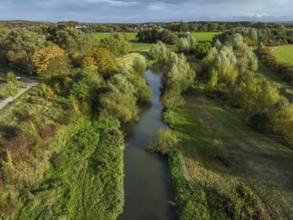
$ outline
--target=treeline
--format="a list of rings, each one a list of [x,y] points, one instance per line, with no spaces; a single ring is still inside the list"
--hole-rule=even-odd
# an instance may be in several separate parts
[[[143,76],[147,66],[143,57],[137,57],[126,67],[118,65],[115,55],[120,56],[128,52],[128,42],[120,35],[114,35],[94,46],[90,37],[81,31],[70,29],[53,29],[47,37],[25,30],[13,30],[1,29],[1,66],[26,73],[37,74],[47,81],[32,89],[14,103],[14,110],[5,113],[1,119],[0,134],[0,192],[0,218],[37,218],[44,215],[50,218],[61,218],[65,216],[75,218],[85,218],[115,219],[122,212],[123,200],[123,136],[120,130],[120,124],[137,120],[139,111],[138,103],[150,101],[150,90]]]
[[[291,29],[287,29],[283,26],[278,27],[280,28],[260,28],[262,29],[254,28],[242,28],[244,27],[235,28],[228,30],[227,30],[221,34],[217,35],[215,40],[218,39],[223,42],[227,40],[229,37],[235,33],[238,33],[242,35],[246,44],[250,46],[275,46],[287,44],[292,44],[293,42],[293,30]]]
[[[149,53],[153,61],[163,67],[162,71],[164,73],[163,77],[163,81],[164,91],[161,100],[164,106],[169,108],[172,107],[181,106],[184,102],[181,96],[182,93],[186,92],[191,85],[193,85],[195,78],[195,71],[190,67],[184,54],[178,54],[172,51],[166,47],[163,43],[159,42],[150,49]]]
[[[263,47],[262,47],[257,50],[257,53],[260,58],[265,64],[282,78],[285,82],[293,84],[293,65],[285,63],[282,63],[278,61],[277,60],[272,54],[271,51],[271,49]]]
[[[200,184],[196,185],[186,178],[186,169],[183,156],[181,152],[182,147],[186,142],[199,143],[196,141],[192,142],[194,137],[190,137],[186,129],[181,129],[177,123],[183,123],[177,118],[185,117],[178,114],[185,104],[182,96],[187,90],[195,84],[195,71],[190,67],[183,54],[178,55],[167,48],[162,43],[158,43],[150,50],[150,54],[154,61],[160,63],[163,73],[163,91],[161,97],[161,101],[166,110],[163,115],[164,121],[173,129],[161,129],[151,142],[148,144],[147,149],[152,152],[158,152],[168,157],[168,161],[173,188],[175,194],[175,198],[176,209],[179,219],[208,219],[220,217],[223,218],[233,218],[238,219],[245,218],[262,218],[263,214],[258,211],[262,207],[258,198],[249,187],[241,182],[233,183],[233,192],[218,191],[214,188],[212,189],[214,194],[208,189]],[[209,149],[212,157],[225,161],[222,150],[213,150]],[[214,206],[213,202],[215,198],[221,198],[218,203]],[[223,202],[221,199],[225,199],[229,202]],[[196,148],[200,146],[192,146]]]
[[[212,94],[227,100],[233,106],[242,110],[245,115],[247,120],[252,126],[261,131],[280,135],[286,139],[289,143],[293,144],[293,105],[288,102],[287,98],[283,97],[278,89],[263,77],[255,72],[258,66],[256,56],[251,49],[247,47],[242,36],[238,33],[232,35],[223,42],[217,41],[209,53],[204,59],[201,68],[201,75],[205,75],[208,79],[208,89]]]
[[[105,62],[109,64],[112,55],[107,56],[107,51],[110,51],[117,57],[123,56],[129,52],[130,45],[123,35],[119,34],[115,34],[108,38],[102,39],[98,45],[93,45],[93,41],[90,35],[88,35],[79,30],[57,27],[50,29],[48,35],[44,36],[27,30],[12,30],[0,28],[0,65],[3,67],[7,67],[13,70],[29,74],[37,73],[41,75],[45,78],[49,78],[54,75],[67,75],[73,67],[81,67],[86,62],[93,62],[93,55],[102,58],[102,54],[106,54]],[[99,48],[105,48],[102,52]],[[103,64],[100,62],[102,66],[107,64]]]
[[[106,24],[92,23],[83,23],[75,21],[66,21],[54,23],[46,22],[17,21],[3,21],[1,25],[12,29],[21,28],[33,31],[42,34],[46,34],[49,28],[56,26],[62,26],[68,28],[76,28],[86,33],[103,32],[109,32],[113,33],[118,32],[136,32],[144,30],[148,30],[165,29],[170,30],[176,32],[191,32],[195,31],[200,32],[223,32],[223,31],[241,27],[249,28],[264,29],[279,29],[288,28],[292,27],[292,23],[286,23],[282,24],[278,23],[270,23],[243,21],[245,22],[216,22],[218,21],[206,22],[202,21],[196,22],[182,22],[184,21],[176,22],[171,22],[167,23],[163,22],[149,23],[110,23]]]
[[[175,33],[168,30],[145,30],[145,31],[138,32],[136,37],[137,37],[139,42],[151,43],[155,43],[162,42],[170,46],[172,45],[175,52],[182,53],[190,55],[194,55],[197,58],[203,58],[208,52],[211,47],[211,44],[207,42],[206,43],[198,44],[198,43],[193,35],[189,33]]]

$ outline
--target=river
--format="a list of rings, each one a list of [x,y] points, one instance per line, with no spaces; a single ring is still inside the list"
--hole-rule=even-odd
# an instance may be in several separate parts
[[[173,199],[169,174],[166,158],[158,154],[150,153],[145,150],[147,144],[156,134],[160,128],[164,128],[165,126],[162,121],[162,115],[163,107],[160,102],[161,76],[162,75],[153,73],[151,70],[147,70],[145,77],[152,91],[152,100],[150,105],[142,107],[140,120],[136,124],[127,126],[124,129],[126,133],[126,148],[124,157],[125,181],[125,200],[124,213],[119,216],[118,220],[173,220],[177,219],[174,208],[170,203]]]

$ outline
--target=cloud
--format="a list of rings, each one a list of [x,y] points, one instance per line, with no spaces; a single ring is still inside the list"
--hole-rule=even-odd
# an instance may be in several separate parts
[[[17,19],[57,21],[62,20],[71,20],[95,22],[137,22],[160,21],[169,21],[182,20],[186,21],[197,20],[219,20],[223,21],[248,20],[279,21],[292,20],[293,12],[293,5],[290,0],[232,0],[163,0],[105,0],[24,0],[1,0],[0,9],[0,20]]]
[[[140,3],[133,1],[126,1],[128,2],[124,1],[110,0],[83,0],[84,2],[93,3],[106,3],[112,6],[123,6],[136,5]]]

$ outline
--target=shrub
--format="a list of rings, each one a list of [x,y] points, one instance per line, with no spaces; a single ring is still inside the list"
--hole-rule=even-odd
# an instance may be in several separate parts
[[[167,155],[171,150],[175,149],[179,141],[177,137],[173,132],[172,130],[166,129],[160,129],[159,131],[153,140],[148,144],[147,149],[152,152],[159,152],[164,155]]]
[[[230,162],[228,157],[228,153],[223,144],[221,140],[215,139],[210,147],[210,154],[212,158],[217,159],[223,162],[226,166],[230,166]]]
[[[146,64],[145,60],[139,58],[135,58],[133,61],[133,68],[135,72],[143,76],[145,72],[147,67]]]

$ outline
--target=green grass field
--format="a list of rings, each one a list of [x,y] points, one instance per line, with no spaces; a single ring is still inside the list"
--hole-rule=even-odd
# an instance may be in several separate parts
[[[293,198],[291,181],[293,177],[293,172],[289,169],[293,156],[293,152],[285,146],[277,142],[272,138],[259,133],[248,127],[244,123],[238,116],[223,108],[213,101],[208,99],[203,95],[185,95],[186,106],[180,109],[169,110],[164,114],[164,118],[170,125],[180,140],[180,150],[183,157],[185,174],[189,184],[194,191],[201,191],[190,195],[190,201],[196,201],[201,203],[201,211],[205,210],[204,214],[209,213],[210,219],[252,219],[251,213],[256,213],[264,218],[268,213],[272,219],[293,219]],[[262,209],[261,213],[257,212]]]
[[[146,43],[141,43],[136,40],[136,33],[129,33],[125,32],[127,33],[123,33],[130,42],[132,46],[130,51],[132,52],[139,51],[147,50],[151,48],[152,44]],[[196,39],[199,42],[211,42],[214,36],[218,34],[218,32],[193,32],[192,34]],[[102,39],[105,38],[110,37],[112,33],[94,33],[96,34],[92,34],[92,36],[96,44]]]
[[[114,33],[94,33],[96,34],[92,34],[92,36],[93,38],[98,40],[106,38],[111,36]],[[126,33],[121,33],[125,35],[127,39],[131,41],[132,40],[136,40],[135,35],[136,37],[136,33],[130,32],[132,33],[124,32]]]
[[[272,50],[272,54],[276,57],[279,62],[287,63],[292,64],[293,64],[293,45],[284,45],[286,46],[281,46],[277,48]]]
[[[214,36],[220,33],[218,32],[193,32],[192,34],[196,39],[199,42],[211,42]]]

